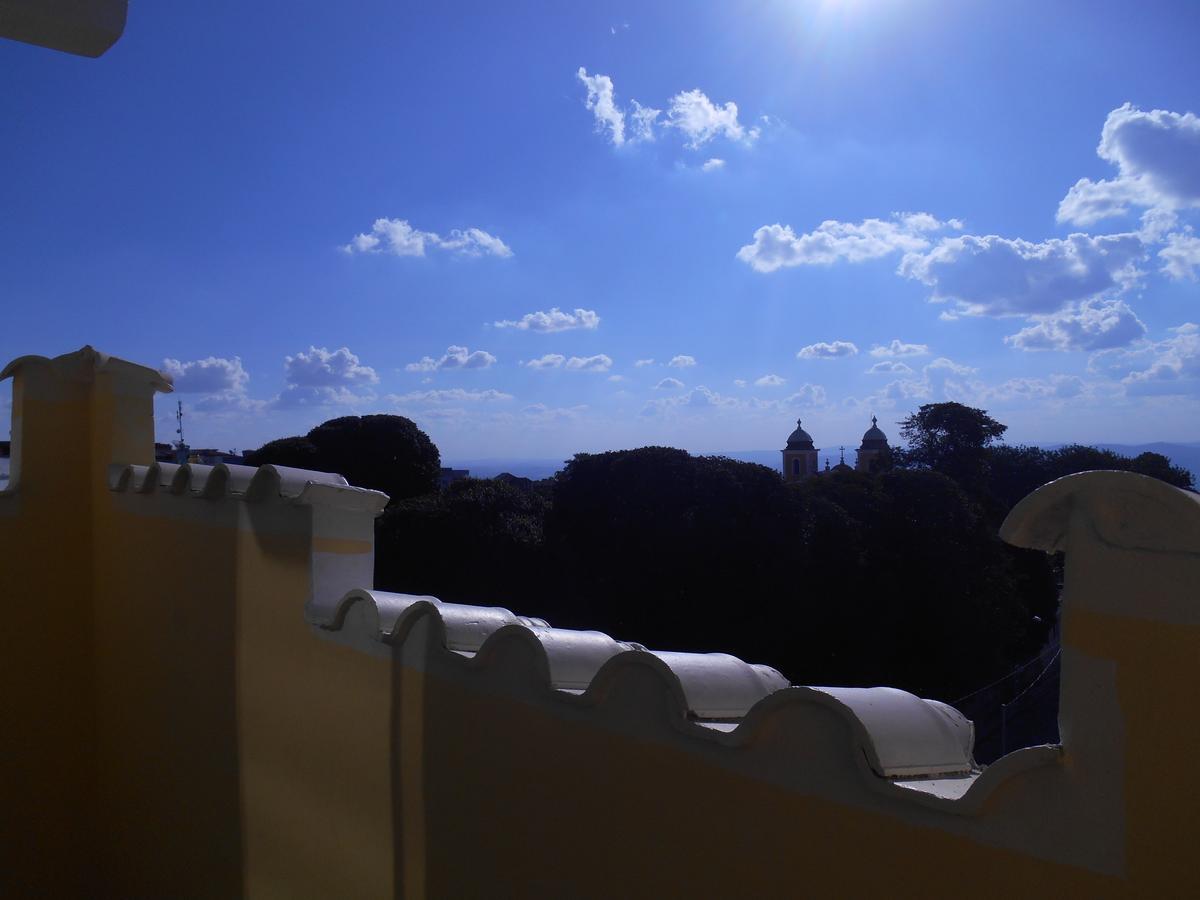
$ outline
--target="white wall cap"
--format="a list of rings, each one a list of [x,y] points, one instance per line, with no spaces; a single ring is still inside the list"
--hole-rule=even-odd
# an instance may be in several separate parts
[[[565,690],[585,690],[604,663],[619,653],[639,650],[638,645],[616,641],[607,634],[596,631],[580,631],[547,627],[536,627],[531,630],[546,652],[552,687]]]
[[[899,689],[883,687],[860,688],[813,687],[809,689],[829,695],[847,708],[861,723],[870,739],[873,756],[872,767],[881,775],[888,778],[919,776],[967,774],[975,768],[971,752],[973,744],[973,724],[954,708],[937,701],[927,701]]]
[[[766,666],[753,666],[731,655],[720,653],[694,653],[650,651],[672,670],[681,683],[690,712],[700,718],[742,718],[754,704],[775,691],[789,686],[787,681],[778,671]]]
[[[291,501],[299,505],[323,506],[376,515],[382,512],[388,500],[387,495],[378,491],[350,486],[342,476],[330,473],[273,466],[254,467],[221,463],[214,466],[195,464],[180,465],[156,462],[150,466],[110,465],[107,472],[108,486],[115,492],[150,493],[162,488],[174,494],[215,499],[234,497],[255,501],[277,498]]]

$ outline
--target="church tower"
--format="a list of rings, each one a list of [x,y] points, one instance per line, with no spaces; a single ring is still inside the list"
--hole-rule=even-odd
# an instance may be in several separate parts
[[[874,471],[874,464],[889,448],[887,437],[877,426],[877,418],[872,416],[872,426],[864,433],[861,446],[857,451],[856,471],[869,472]]]
[[[814,475],[818,474],[818,449],[814,448],[813,441],[810,435],[801,428],[801,420],[797,420],[797,428],[788,438],[786,447],[782,450],[784,479],[788,482],[799,481]]]

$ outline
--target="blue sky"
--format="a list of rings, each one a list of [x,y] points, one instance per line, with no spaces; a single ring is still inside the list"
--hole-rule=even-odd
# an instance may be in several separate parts
[[[400,412],[417,420],[448,457],[537,456],[661,443],[700,451],[780,447],[799,416],[821,446],[854,445],[874,413],[886,431],[922,403],[951,398],[990,410],[1018,442],[1196,440],[1200,437],[1200,154],[1200,5],[1182,3],[964,3],[945,0],[799,0],[753,4],[559,4],[231,3],[132,4],[125,37],[98,61],[0,41],[0,172],[0,356],[62,353],[85,344],[172,372],[179,392],[159,401],[160,438],[172,437],[174,400],[184,400],[192,445],[246,448],[347,413]]]

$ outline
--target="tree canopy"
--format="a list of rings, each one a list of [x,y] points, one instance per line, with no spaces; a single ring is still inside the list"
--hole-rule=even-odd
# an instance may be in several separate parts
[[[987,447],[1003,436],[1008,427],[988,416],[985,411],[954,402],[923,404],[917,412],[901,421],[901,434],[908,446],[901,454],[905,465],[932,469],[953,478],[969,490],[981,488],[987,474]]]
[[[335,418],[316,426],[306,435],[275,440],[246,455],[251,465],[275,464],[338,473],[354,485],[386,492],[393,502],[427,493],[436,489],[440,466],[440,452],[427,435],[408,418],[395,415],[369,415]]]

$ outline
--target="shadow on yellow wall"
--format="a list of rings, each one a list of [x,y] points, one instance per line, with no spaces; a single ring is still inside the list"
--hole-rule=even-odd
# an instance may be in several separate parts
[[[60,358],[20,358],[2,373],[14,377],[12,482],[0,495],[0,594],[7,612],[1,656],[4,680],[4,896],[703,896],[1196,895],[1200,881],[1190,855],[1197,791],[1194,662],[1200,649],[1200,507],[1196,497],[1139,475],[1104,472],[1072,476],[1039,489],[1012,512],[1001,533],[1012,544],[1066,553],[1060,747],[1026,748],[981,771],[971,757],[971,724],[951,708],[892,690],[788,686],[773,670],[719,654],[657,653],[592,632],[567,631],[503,610],[372,591],[373,521],[387,499],[331,475],[272,467],[154,465],[151,398],[171,385],[160,373],[85,349]]]

